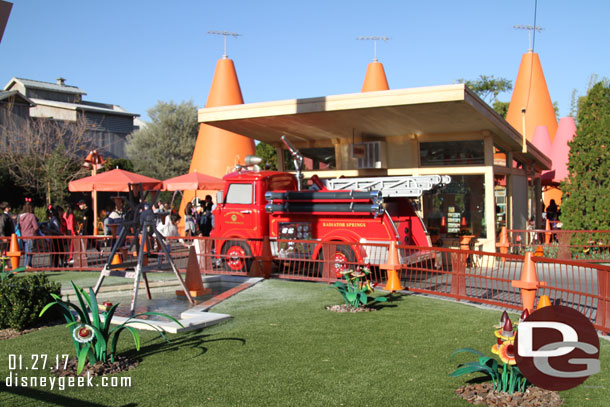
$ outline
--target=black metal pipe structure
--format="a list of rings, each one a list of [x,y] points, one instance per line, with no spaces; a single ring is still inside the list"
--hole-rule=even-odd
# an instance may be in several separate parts
[[[266,200],[270,201],[274,200],[285,201],[301,201],[324,200],[360,200],[377,201],[381,199],[382,195],[380,191],[355,191],[351,190],[345,191],[311,191],[305,190],[303,191],[283,191],[279,192],[271,191],[267,191],[265,195]]]
[[[267,204],[265,208],[267,213],[319,213],[330,212],[337,213],[341,212],[346,213],[364,213],[381,214],[384,210],[382,206],[383,205],[366,203],[312,203],[290,202],[285,202],[281,203],[277,203]]]

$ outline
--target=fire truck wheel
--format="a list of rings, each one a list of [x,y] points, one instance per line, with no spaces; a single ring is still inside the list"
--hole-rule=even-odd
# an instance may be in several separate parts
[[[248,272],[252,263],[252,254],[249,245],[242,241],[227,241],[222,248],[222,253],[225,264],[231,271],[240,272]]]

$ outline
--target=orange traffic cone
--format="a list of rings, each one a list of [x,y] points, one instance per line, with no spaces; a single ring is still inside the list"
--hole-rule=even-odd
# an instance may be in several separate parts
[[[547,307],[552,305],[550,299],[547,295],[543,295],[541,296],[540,296],[536,310],[538,310],[542,308]]]
[[[19,266],[21,251],[19,251],[19,248],[16,234],[14,232],[11,236],[10,246],[9,250],[6,254],[10,259],[12,270],[16,270]]]
[[[508,254],[509,243],[508,240],[507,228],[504,225],[501,229],[499,244],[498,242],[496,245],[499,249],[501,254]],[[505,261],[505,258],[502,258],[502,261]]]
[[[441,220],[440,228],[440,232],[441,234],[446,233],[447,229],[446,227],[447,225],[445,216],[443,216]]]
[[[537,246],[536,250],[534,254],[534,257],[544,257],[544,250],[542,246]]]
[[[542,282],[538,281],[534,263],[532,259],[532,252],[527,252],[524,259],[524,262],[520,280],[512,280],[512,287],[520,288],[521,292],[522,304],[523,309],[528,309],[529,313],[533,312],[535,299],[537,290],[539,287],[546,286],[546,282]]]
[[[186,288],[189,292],[192,297],[196,297],[211,293],[211,289],[203,287],[203,284],[195,250],[195,246],[191,246],[189,251],[189,255],[187,265],[185,284]],[[186,293],[182,290],[176,290],[176,295],[182,296],[186,296]]]
[[[390,245],[387,263],[379,266],[380,268],[387,271],[387,282],[384,288],[385,290],[393,292],[395,291],[404,290],[404,288],[401,284],[398,275],[397,271],[401,269],[401,264],[399,260],[398,250],[396,246],[396,242],[392,240],[390,243]]]
[[[551,240],[551,236],[550,229],[551,231],[550,223],[549,219],[546,219],[545,228],[546,232],[545,233],[545,244],[549,244]]]

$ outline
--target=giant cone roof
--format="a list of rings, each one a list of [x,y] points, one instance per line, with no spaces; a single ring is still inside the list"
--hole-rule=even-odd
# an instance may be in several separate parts
[[[553,141],[557,130],[557,122],[555,113],[552,102],[550,97],[538,54],[533,52],[528,52],[523,55],[522,59],[508,111],[506,120],[517,130],[523,135],[523,120],[522,109],[526,108],[525,119],[525,126],[526,138],[530,141],[532,140],[537,126],[546,126],[550,135],[551,143]],[[550,151],[541,151],[548,156],[552,156]]]
[[[367,70],[361,92],[380,91],[389,90],[389,87],[383,66],[380,62],[374,61],[368,64]]]

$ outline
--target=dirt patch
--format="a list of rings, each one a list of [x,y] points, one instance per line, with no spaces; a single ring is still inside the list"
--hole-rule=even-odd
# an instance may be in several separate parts
[[[57,321],[44,323],[31,328],[20,331],[10,328],[0,330],[0,340],[5,340],[9,339],[29,333],[33,332],[49,327],[65,323],[65,321],[59,320]]]
[[[368,312],[377,311],[377,310],[373,308],[363,307],[353,307],[342,304],[343,305],[339,305],[327,306],[326,309],[332,312],[342,313],[351,312],[349,313],[364,312]]]
[[[486,382],[482,383],[471,384],[458,388],[455,393],[460,397],[472,404],[502,407],[553,407],[562,405],[563,401],[557,392],[542,389],[535,386],[529,386],[524,393],[516,393],[511,394],[495,391],[491,383]]]
[[[134,369],[139,365],[139,361],[134,359],[129,359],[123,356],[116,356],[114,363],[108,362],[104,363],[98,362],[93,365],[86,364],[80,376],[99,376],[117,373]],[[59,369],[53,368],[51,372],[60,377],[69,376],[77,376],[78,359],[74,358],[70,358],[67,363],[65,370],[63,365]]]

